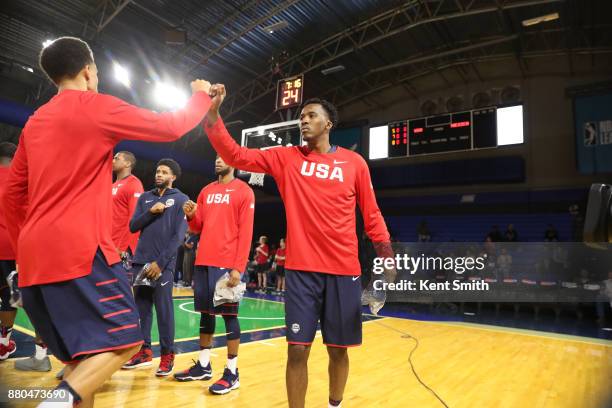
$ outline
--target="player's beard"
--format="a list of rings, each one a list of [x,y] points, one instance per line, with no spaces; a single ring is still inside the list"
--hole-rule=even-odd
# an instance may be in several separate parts
[[[169,180],[165,180],[167,181],[159,182],[155,181],[155,184],[156,188],[161,189],[165,189],[169,187],[170,182]]]
[[[223,177],[230,173],[231,169],[230,167],[225,167],[220,170],[219,171],[215,170],[215,175],[218,177]]]

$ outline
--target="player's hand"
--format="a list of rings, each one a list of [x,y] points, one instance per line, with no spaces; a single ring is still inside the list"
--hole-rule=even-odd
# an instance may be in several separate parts
[[[212,104],[210,109],[218,113],[219,109],[225,98],[226,94],[226,90],[224,84],[213,84],[210,89],[210,95],[212,99]]]
[[[197,79],[191,82],[192,95],[199,91],[204,92],[208,94],[210,91],[211,85],[208,81],[200,79]]]
[[[190,220],[194,217],[197,210],[197,203],[194,202],[190,200],[189,200],[184,203],[183,208],[185,214],[188,220]]]
[[[229,280],[227,284],[228,287],[233,287],[237,286],[240,282],[240,273],[238,270],[234,269],[230,272],[229,276]]]
[[[145,276],[150,279],[157,280],[161,275],[161,270],[157,262],[151,262],[148,269],[145,273]]]
[[[159,202],[158,202],[149,210],[151,213],[155,215],[163,213],[165,209],[165,205],[163,203]]]

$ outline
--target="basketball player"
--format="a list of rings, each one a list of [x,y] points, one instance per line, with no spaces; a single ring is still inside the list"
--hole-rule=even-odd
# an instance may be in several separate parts
[[[58,88],[58,93],[31,116],[24,127],[17,150],[11,165],[4,193],[0,201],[19,269],[19,280],[25,309],[36,330],[57,358],[67,364],[65,378],[58,387],[69,393],[69,401],[62,405],[67,407],[80,400],[82,407],[92,407],[95,391],[138,350],[142,342],[136,308],[127,279],[120,266],[120,259],[111,237],[112,210],[111,179],[113,147],[123,139],[163,142],[176,140],[196,126],[203,118],[210,105],[209,83],[200,79],[191,83],[193,94],[184,109],[169,113],[157,113],[136,107],[111,96],[97,93],[98,75],[92,52],[87,43],[74,37],[61,37],[42,50],[39,59],[41,68]]]
[[[0,360],[4,360],[16,351],[16,345],[14,341],[10,339],[17,310],[10,305],[10,289],[7,285],[7,275],[16,268],[14,251],[11,245],[7,229],[1,209],[0,210]],[[37,333],[34,340],[35,346],[35,354],[28,358],[15,361],[14,367],[18,370],[25,371],[30,371],[47,372],[51,370],[51,365],[49,357],[47,355],[47,346]],[[4,142],[0,144],[0,189],[3,189],[8,176],[10,163],[18,146],[8,142]]]
[[[207,380],[213,377],[210,361],[210,354],[215,326],[215,315],[222,315],[226,330],[228,354],[227,361],[222,377],[208,389],[212,394],[225,394],[240,387],[237,360],[240,337],[240,326],[238,320],[238,303],[225,303],[215,307],[213,301],[216,283],[224,274],[229,273],[228,286],[233,287],[240,283],[241,274],[245,271],[248,260],[254,220],[254,193],[246,183],[234,177],[234,169],[226,164],[221,157],[216,157],[215,170],[218,180],[204,187],[198,196],[197,204],[189,200],[183,208],[189,221],[189,228],[196,233],[201,232],[201,243],[197,251],[194,275],[194,308],[201,313],[200,328],[200,354],[197,362],[190,368],[174,376],[179,381]]]
[[[113,158],[113,169],[116,179],[112,186],[113,206],[113,212],[112,235],[113,241],[121,258],[125,260],[132,257],[135,252],[139,234],[130,232],[129,227],[129,222],[135,210],[138,199],[144,190],[141,182],[132,172],[136,164],[136,159],[133,153],[126,151],[119,151]],[[128,277],[131,282],[131,277],[128,271]]]
[[[6,280],[9,274],[16,269],[15,260],[15,253],[10,243],[4,214],[0,210],[0,361],[5,360],[16,351],[16,343],[11,338],[13,327],[17,312],[17,309],[11,306],[10,302],[11,292]],[[9,167],[17,148],[15,144],[3,141],[0,145],[0,195],[4,189],[9,172]]]
[[[161,159],[157,164],[155,179],[155,189],[143,193],[138,200],[136,209],[130,223],[130,232],[141,231],[133,262],[134,275],[148,263],[147,276],[158,281],[154,287],[144,286],[135,286],[134,294],[139,313],[144,343],[142,347],[123,368],[128,369],[151,365],[152,358],[151,341],[152,309],[155,304],[161,349],[161,360],[155,375],[161,377],[171,375],[174,363],[174,337],[175,331],[172,293],[178,246],[182,245],[187,228],[183,206],[190,198],[172,185],[181,174],[181,169],[178,163],[171,159]]]
[[[316,99],[306,101],[300,115],[300,131],[307,146],[282,147],[266,150],[250,149],[238,146],[229,134],[219,116],[219,108],[226,94],[224,85],[212,85],[211,92],[213,100],[204,126],[211,143],[221,157],[231,166],[247,171],[270,174],[275,178],[285,206],[287,219],[286,296],[285,304],[288,348],[286,384],[290,408],[304,407],[308,379],[307,372],[307,361],[319,320],[329,357],[329,406],[337,408],[341,404],[348,375],[349,364],[347,347],[360,345],[362,336],[360,267],[356,234],[355,205],[359,204],[367,233],[378,248],[379,256],[392,256],[389,233],[376,202],[367,165],[361,156],[349,150],[330,145],[329,134],[338,121],[336,109],[327,101]]]

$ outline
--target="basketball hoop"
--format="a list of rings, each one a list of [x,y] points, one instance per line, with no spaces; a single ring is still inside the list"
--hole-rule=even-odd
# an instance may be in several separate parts
[[[250,173],[250,177],[247,183],[254,186],[258,186],[263,187],[264,183],[264,181],[265,173]]]

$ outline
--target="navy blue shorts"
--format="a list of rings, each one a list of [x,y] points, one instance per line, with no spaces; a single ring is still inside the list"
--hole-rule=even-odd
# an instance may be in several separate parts
[[[9,311],[13,311],[17,310],[10,305],[10,289],[6,280],[8,276],[11,272],[15,270],[15,262],[12,260],[0,260],[0,311],[6,312]]]
[[[215,307],[213,301],[214,294],[216,283],[225,273],[229,273],[231,269],[225,268],[221,268],[210,266],[202,266],[196,265],[194,271],[193,277],[194,285],[194,309],[202,313],[206,313],[212,315],[221,315],[238,316],[239,303],[226,303]]]
[[[95,256],[90,274],[81,278],[55,283],[25,287],[21,289],[25,310],[37,332],[57,358],[66,363],[71,363],[93,354],[130,347],[142,344],[143,340],[139,324],[139,316],[125,272],[120,263],[109,266],[99,249]]]
[[[324,345],[335,347],[348,347],[361,345],[362,339],[361,300],[361,284],[359,276],[347,276],[322,273],[286,270],[285,320],[286,324],[287,340],[289,344],[309,345],[313,342],[316,332],[320,320]]]

